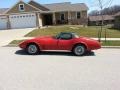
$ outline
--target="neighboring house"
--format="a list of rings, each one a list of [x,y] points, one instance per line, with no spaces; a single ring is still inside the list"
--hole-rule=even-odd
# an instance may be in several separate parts
[[[114,15],[115,19],[114,28],[115,28],[120,30],[120,12],[118,12],[118,13]]]
[[[88,21],[88,25],[101,25],[102,21],[102,17],[100,16],[89,16]],[[114,17],[111,15],[103,15],[103,21],[104,19],[103,23],[104,25],[113,24],[114,24]]]
[[[72,4],[69,2],[61,3],[49,4],[45,4],[43,5],[36,2],[32,0],[28,3],[26,3],[21,0],[19,2],[12,7],[8,9],[9,8],[1,9],[0,10],[0,29],[4,29],[19,28],[24,28],[37,27],[41,27],[47,25],[67,24],[72,24],[87,25],[87,13],[88,7],[83,3]]]

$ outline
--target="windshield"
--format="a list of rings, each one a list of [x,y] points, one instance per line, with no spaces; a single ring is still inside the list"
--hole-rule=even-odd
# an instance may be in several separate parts
[[[74,38],[79,38],[79,36],[75,33],[73,33]]]
[[[72,37],[75,38],[79,38],[79,37],[76,33],[72,33]],[[58,39],[60,38],[61,34],[62,33],[59,34],[55,36],[53,36],[53,38]]]

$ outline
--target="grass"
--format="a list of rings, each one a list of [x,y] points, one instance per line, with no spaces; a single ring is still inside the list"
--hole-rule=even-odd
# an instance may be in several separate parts
[[[120,41],[106,41],[108,42],[102,41],[102,46],[120,46]],[[13,45],[17,46],[23,41],[25,40],[16,40],[12,41],[9,45]]]
[[[100,29],[100,27],[98,26],[94,27],[96,26],[85,27],[81,27],[77,25],[66,25],[64,26],[54,26],[42,29],[38,29],[34,30],[26,35],[24,36],[29,37],[45,36],[47,35],[54,36],[59,33],[62,32],[74,32],[78,34],[80,36],[84,36],[88,37],[97,38],[98,36],[98,32]],[[120,31],[113,29],[109,29],[106,27],[105,26],[102,33],[102,37],[105,37],[104,32],[105,34],[105,30],[107,30],[107,38],[120,38]]]

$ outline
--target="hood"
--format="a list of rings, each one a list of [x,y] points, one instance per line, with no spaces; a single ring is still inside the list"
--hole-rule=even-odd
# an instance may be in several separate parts
[[[48,39],[53,37],[51,36],[41,36],[39,37],[34,38],[36,39]]]

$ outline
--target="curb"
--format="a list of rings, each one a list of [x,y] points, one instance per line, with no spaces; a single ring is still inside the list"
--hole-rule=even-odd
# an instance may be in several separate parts
[[[112,49],[113,48],[120,49],[120,46],[102,46],[102,48],[111,48]]]

